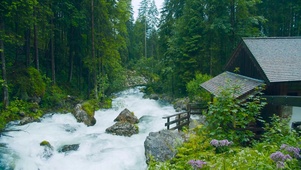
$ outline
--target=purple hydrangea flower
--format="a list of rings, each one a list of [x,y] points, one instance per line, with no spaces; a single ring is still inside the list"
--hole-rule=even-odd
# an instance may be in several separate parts
[[[227,140],[220,140],[219,142],[220,146],[228,146],[232,144],[232,142],[230,142]]]
[[[213,146],[218,147],[219,145],[219,141],[215,139],[211,140],[210,144]]]
[[[270,155],[270,157],[271,159],[276,162],[284,162],[289,159],[293,159],[292,158],[289,154],[284,155],[282,152],[278,151],[273,153]]]
[[[204,167],[203,166],[207,164],[205,161],[199,160],[191,160],[187,163],[189,164],[194,168],[198,169],[196,168],[200,169]]]
[[[232,144],[233,143],[227,140],[228,139],[220,140],[213,139],[210,143],[211,145],[215,147],[219,147],[228,146]]]
[[[293,157],[299,159],[297,158],[301,158],[300,153],[300,148],[295,147],[284,144],[282,144],[280,148],[283,150],[285,150],[290,153]]]

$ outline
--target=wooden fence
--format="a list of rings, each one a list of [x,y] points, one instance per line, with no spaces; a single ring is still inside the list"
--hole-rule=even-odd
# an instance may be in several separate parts
[[[167,119],[167,123],[165,123],[165,127],[166,126],[168,130],[173,130],[177,129],[180,131],[182,130],[184,126],[189,126],[190,122],[190,115],[193,114],[202,114],[202,111],[208,107],[202,104],[195,103],[191,103],[187,105],[187,111],[163,117],[163,119]],[[172,127],[170,126],[175,125]]]

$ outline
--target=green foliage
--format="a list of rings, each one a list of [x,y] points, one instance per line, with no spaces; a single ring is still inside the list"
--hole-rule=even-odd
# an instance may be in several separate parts
[[[87,112],[87,113],[90,117],[94,117],[95,110],[98,110],[99,108],[99,104],[96,99],[90,99],[92,100],[88,100],[83,103],[82,104],[82,109]]]
[[[160,67],[159,63],[156,62],[159,62],[154,59],[156,58],[151,57],[147,58],[145,57],[141,57],[133,66],[134,70],[148,79],[152,82],[157,82],[159,77],[158,76],[158,72],[160,68]]]
[[[110,98],[104,98],[101,102],[101,108],[106,108],[104,109],[112,108],[112,99]]]
[[[200,87],[200,83],[201,84],[206,81],[212,78],[211,77],[210,75],[198,73],[197,75],[196,73],[195,79],[194,79],[187,83],[186,87],[187,89],[188,95],[191,101],[202,101],[209,102],[211,98],[211,96],[209,92],[204,89]]]
[[[298,142],[300,142],[299,136],[298,135],[294,130],[290,129],[289,124],[289,120],[285,118],[280,118],[279,116],[275,115],[274,114],[271,118],[271,122],[269,123],[265,123],[265,127],[264,128],[265,132],[263,135],[262,142],[264,142],[273,145],[277,145],[286,144],[293,145]]]
[[[249,130],[245,130],[249,125],[254,124],[256,125],[256,121],[260,120],[260,111],[266,103],[263,100],[260,96],[260,92],[258,95],[251,95],[245,100],[240,100],[235,97],[237,92],[240,91],[240,86],[238,82],[237,87],[227,87],[220,90],[220,95],[216,97],[214,101],[209,105],[208,112],[204,113],[206,117],[207,122],[205,128],[208,131],[210,131],[209,136],[216,139],[227,139],[237,144],[244,144],[249,143],[250,139],[254,136],[253,132]]]
[[[42,110],[40,110],[39,106],[37,103],[27,102],[23,100],[15,99],[17,100],[13,100],[10,104],[6,109],[7,110],[2,110],[0,114],[0,129],[3,129],[8,122],[16,120],[19,120],[23,117],[31,117],[36,119],[40,117],[42,114]]]
[[[45,93],[46,88],[46,84],[43,79],[42,76],[38,70],[32,67],[30,67],[26,69],[20,69],[15,72],[15,79],[12,80],[12,82],[14,86],[14,91],[17,92],[17,96],[23,99],[27,100],[28,98],[35,97],[42,97]]]
[[[47,87],[45,95],[42,100],[42,107],[45,108],[52,108],[61,105],[63,100],[65,100],[66,96],[67,96],[63,90],[61,90],[59,86],[55,85],[51,85],[49,81],[49,83]]]
[[[271,144],[267,142],[259,142],[250,147],[230,146],[226,152],[221,153],[217,154],[215,151],[215,147],[211,146],[210,142],[212,138],[208,138],[207,133],[211,133],[209,131],[205,131],[201,124],[197,127],[189,132],[189,137],[183,145],[177,149],[177,153],[175,157],[171,160],[164,162],[159,162],[151,161],[149,165],[148,169],[152,170],[171,169],[182,169],[193,170],[192,166],[187,163],[191,160],[201,160],[206,162],[206,165],[200,169],[210,170],[223,169],[228,170],[232,169],[239,170],[243,169],[254,170],[272,170],[277,169],[277,164],[270,158],[271,154],[275,152],[280,150],[287,154],[287,152],[284,152],[279,145]],[[284,169],[299,169],[301,161],[295,158],[294,158],[291,160],[286,161],[284,165]],[[296,141],[295,143],[290,145],[300,148],[301,144]],[[275,134],[269,134],[271,138],[276,138]],[[270,128],[276,128],[274,126]]]
[[[46,87],[46,85],[42,78],[42,77],[39,71],[36,69],[32,67],[29,67],[28,69],[29,79],[29,83],[30,87],[31,87],[29,91],[29,95],[31,95],[40,96],[40,97],[44,95]]]

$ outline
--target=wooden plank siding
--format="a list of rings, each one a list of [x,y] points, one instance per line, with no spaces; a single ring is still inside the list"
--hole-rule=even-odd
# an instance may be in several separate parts
[[[284,95],[293,96],[301,96],[301,82],[286,82],[282,83],[273,83],[267,86],[267,89],[264,91],[265,95],[281,95],[286,96]]]
[[[258,65],[256,61],[252,56],[251,52],[249,51],[245,45],[240,49],[239,53],[237,53],[236,60],[233,60],[232,63],[227,66],[227,71],[233,72],[238,69],[238,74],[249,77],[256,78],[254,79],[266,80],[265,76],[261,73],[262,71]]]
[[[296,106],[301,107],[301,96],[262,96],[262,97],[267,99],[267,103],[270,104],[275,105],[292,106]]]

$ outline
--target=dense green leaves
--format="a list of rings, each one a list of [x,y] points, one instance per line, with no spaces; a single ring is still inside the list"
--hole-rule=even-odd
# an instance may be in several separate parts
[[[247,144],[254,135],[254,132],[248,128],[253,126],[254,127],[260,119],[260,111],[266,103],[257,95],[250,95],[246,100],[237,99],[235,96],[236,92],[241,88],[238,81],[237,83],[237,87],[228,87],[225,81],[226,87],[221,89],[220,95],[216,97],[214,101],[209,105],[208,112],[205,113],[207,124],[205,125],[206,129],[210,131],[209,136],[216,139],[228,139],[236,143],[243,144]]]

